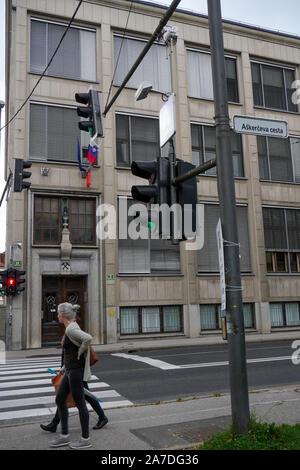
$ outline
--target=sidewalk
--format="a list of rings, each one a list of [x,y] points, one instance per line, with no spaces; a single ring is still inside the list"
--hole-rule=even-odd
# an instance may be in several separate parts
[[[93,344],[93,348],[97,353],[134,352],[156,349],[195,346],[202,346],[220,344],[227,344],[227,341],[223,341],[221,334],[215,335],[205,335],[195,338],[187,338],[182,336],[151,339],[133,339],[122,340],[118,343],[101,345],[97,344]],[[269,334],[264,334],[248,333],[246,336],[246,343],[258,342],[277,341],[286,340],[292,342],[297,339],[300,340],[300,330],[283,332],[282,331]],[[43,348],[29,349],[14,351],[10,351],[6,353],[6,359],[14,359],[38,356],[59,355],[61,348],[59,347],[50,347],[48,348]]]
[[[205,439],[228,426],[231,420],[230,394],[224,394],[217,397],[208,396],[177,402],[172,402],[156,405],[143,405],[107,410],[109,422],[102,430],[91,430],[96,420],[95,412],[90,412],[90,422],[92,450],[113,451],[162,450],[190,450]],[[300,422],[300,385],[272,389],[249,392],[250,410],[263,420],[269,422],[293,424]],[[4,427],[0,427],[0,450],[51,450],[49,445],[56,435],[41,430],[39,424],[44,421],[40,419],[34,423],[11,425]],[[79,414],[75,413],[70,416],[70,429],[71,439],[75,440],[80,434]],[[62,447],[61,450],[69,450],[69,447]]]

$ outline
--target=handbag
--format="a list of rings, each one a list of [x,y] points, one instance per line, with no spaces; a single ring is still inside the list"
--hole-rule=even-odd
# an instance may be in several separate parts
[[[51,380],[54,386],[56,394],[57,394],[60,384],[62,380],[63,376],[60,372],[51,379]],[[76,407],[72,394],[70,393],[67,398],[66,400],[66,404],[68,408],[72,408]]]
[[[92,347],[90,345],[89,349],[90,347],[90,366],[94,365],[98,360],[98,357],[96,353]]]

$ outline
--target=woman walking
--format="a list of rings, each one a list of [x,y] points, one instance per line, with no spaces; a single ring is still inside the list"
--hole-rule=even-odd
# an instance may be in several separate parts
[[[79,306],[66,302],[58,305],[58,318],[59,322],[64,324],[65,328],[65,332],[63,344],[64,365],[60,371],[64,374],[56,397],[56,402],[61,423],[61,434],[55,440],[50,443],[51,447],[58,447],[68,445],[74,449],[82,449],[91,447],[89,435],[89,414],[85,400],[83,386],[83,381],[87,381],[91,378],[90,361],[90,352],[89,348],[92,338],[89,334],[81,330],[78,324],[75,320]],[[76,406],[79,412],[82,435],[77,442],[70,443],[70,436],[68,430],[68,409],[66,403],[67,396],[71,392]]]

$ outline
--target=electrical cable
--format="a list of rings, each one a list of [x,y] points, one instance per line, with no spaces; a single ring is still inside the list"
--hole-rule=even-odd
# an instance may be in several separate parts
[[[16,117],[26,104],[29,100],[32,95],[42,79],[44,77],[47,70],[51,64],[61,44],[69,29],[72,24],[77,13],[83,1],[84,0],[79,0],[79,4],[78,4],[76,9],[58,44],[47,65],[37,82],[28,96],[17,111],[16,112],[9,120],[5,125],[0,128],[0,132],[1,131],[9,125]]]
[[[122,39],[122,40],[118,56],[116,63],[115,68],[111,82],[105,106],[105,110],[109,99],[114,80],[118,65],[123,44],[125,35],[127,30],[128,23],[132,7],[133,1],[134,0],[131,0],[131,3],[129,8],[128,13],[127,19],[123,34]]]

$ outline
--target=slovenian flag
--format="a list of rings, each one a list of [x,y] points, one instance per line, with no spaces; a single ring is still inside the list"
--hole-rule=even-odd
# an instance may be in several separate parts
[[[94,143],[93,145],[89,144],[88,148],[87,157],[88,160],[91,164],[93,167],[96,162],[98,154],[98,150],[99,146]]]

